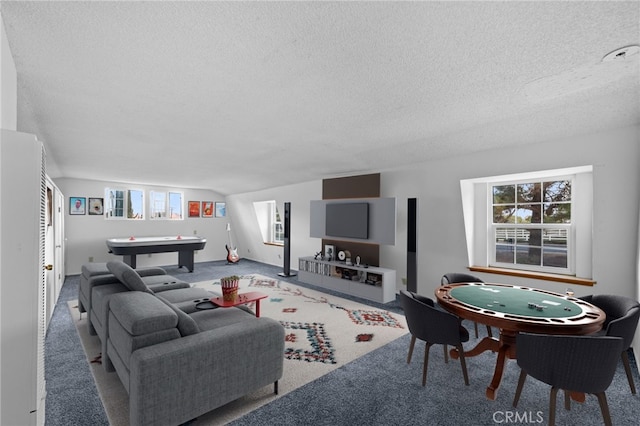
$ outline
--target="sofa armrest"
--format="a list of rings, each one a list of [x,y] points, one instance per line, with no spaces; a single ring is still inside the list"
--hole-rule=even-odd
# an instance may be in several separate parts
[[[167,275],[166,270],[160,267],[156,267],[150,266],[152,267],[143,267],[137,268],[135,269],[138,274],[142,277],[156,275]]]
[[[143,348],[134,352],[131,358],[129,391],[130,401],[130,425],[155,424],[178,424],[183,423],[260,388],[278,381],[283,375],[284,343],[284,328],[280,323],[270,318],[263,317],[249,319],[220,328]],[[177,395],[189,396],[176,399]]]

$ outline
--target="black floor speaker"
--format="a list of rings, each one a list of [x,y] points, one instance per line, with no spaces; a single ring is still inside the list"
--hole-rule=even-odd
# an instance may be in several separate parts
[[[291,208],[291,202],[285,202],[284,205],[284,254],[283,271],[277,275],[281,276],[286,277],[296,276],[296,272],[292,273],[290,269],[290,247],[291,241],[290,230]]]
[[[407,290],[413,292],[417,292],[417,229],[418,209],[417,198],[409,198],[408,201],[407,226],[407,273],[406,282]]]

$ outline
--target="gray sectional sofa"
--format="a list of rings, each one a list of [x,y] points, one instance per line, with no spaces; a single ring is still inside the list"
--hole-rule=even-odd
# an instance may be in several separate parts
[[[140,274],[121,261],[107,262],[107,268],[118,283],[95,280],[90,292],[92,318],[102,344],[102,363],[107,372],[115,371],[129,395],[130,425],[176,425],[184,423],[262,387],[273,384],[276,394],[278,381],[283,375],[284,329],[279,322],[267,317],[257,318],[247,307],[217,308],[207,302],[214,294],[198,288],[186,287],[154,292],[144,282]],[[198,310],[203,305],[210,309]]]
[[[96,332],[91,320],[92,300],[92,291],[94,287],[105,285],[112,285],[113,292],[124,291],[126,290],[123,283],[111,273],[106,262],[83,264],[78,296],[79,308],[81,313],[87,313],[89,320],[89,333],[94,336]],[[189,288],[190,284],[167,274],[163,268],[157,267],[145,267],[136,269],[136,273],[153,292],[181,288]]]

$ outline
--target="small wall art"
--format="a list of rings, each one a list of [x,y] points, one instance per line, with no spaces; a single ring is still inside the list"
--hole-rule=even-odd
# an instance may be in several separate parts
[[[88,214],[91,215],[102,215],[103,213],[103,198],[91,198],[90,196],[88,203],[89,203]]]
[[[213,207],[213,202],[207,201],[202,201],[202,217],[207,218],[209,218],[213,217],[214,212],[213,211],[214,205]]]
[[[69,212],[70,215],[86,215],[86,197],[70,197],[70,201]]]
[[[215,216],[218,217],[225,217],[226,215],[226,203],[224,202],[215,202]]]
[[[198,201],[189,201],[188,204],[188,217],[200,217],[200,202]]]

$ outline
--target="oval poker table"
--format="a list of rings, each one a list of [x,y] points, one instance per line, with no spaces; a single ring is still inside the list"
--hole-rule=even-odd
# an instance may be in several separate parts
[[[516,336],[518,332],[525,332],[545,334],[580,335],[590,334],[600,330],[606,317],[605,313],[595,306],[577,298],[535,288],[502,284],[480,283],[458,283],[443,285],[435,290],[435,295],[440,305],[446,310],[462,318],[499,328],[500,338],[485,337],[472,349],[464,353],[465,357],[475,356],[487,351],[498,352],[493,378],[486,392],[488,398],[494,400],[503,374],[506,359],[516,359]],[[458,358],[457,349],[451,349],[452,358]]]

